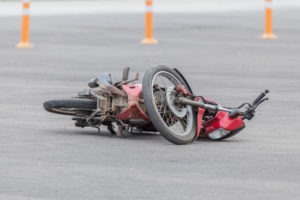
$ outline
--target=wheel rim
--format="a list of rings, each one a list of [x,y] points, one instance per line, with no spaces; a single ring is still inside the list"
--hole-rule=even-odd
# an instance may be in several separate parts
[[[191,131],[193,127],[193,111],[191,106],[183,106],[182,109],[186,109],[186,115],[183,117],[179,117],[174,114],[171,110],[167,103],[167,97],[166,95],[168,88],[175,87],[182,84],[174,75],[166,71],[160,71],[153,76],[152,83],[153,90],[152,91],[152,98],[155,105],[154,107],[159,115],[160,119],[164,124],[170,130],[175,134],[180,136],[184,136],[188,135]],[[177,111],[180,112],[180,110]]]

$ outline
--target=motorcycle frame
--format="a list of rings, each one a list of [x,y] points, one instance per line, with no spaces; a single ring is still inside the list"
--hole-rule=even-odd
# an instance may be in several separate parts
[[[201,101],[201,98],[193,96],[191,88],[181,73],[176,69],[174,69],[182,78],[186,83],[188,90],[182,85],[176,88],[177,92],[182,94],[181,97],[176,98],[174,102],[181,104],[189,105],[193,107],[197,115],[197,124],[195,138],[196,139],[203,135],[215,140],[223,139],[231,136],[237,133],[245,127],[244,118],[249,119],[250,120],[254,115],[255,110],[258,105],[268,99],[263,97],[270,91],[266,90],[257,97],[252,104],[247,103],[250,106],[246,112],[242,112],[236,108],[225,108],[213,102],[213,104]],[[123,135],[124,124],[131,125],[137,125],[133,122],[139,121],[148,126],[154,127],[149,117],[144,110],[146,109],[142,106],[144,103],[142,97],[142,84],[129,84],[133,81],[138,80],[138,73],[135,79],[127,81],[128,77],[129,69],[126,69],[123,73],[123,81],[119,82],[115,86],[109,85],[109,87],[104,89],[105,92],[115,93],[117,98],[113,97],[110,105],[113,109],[118,106],[118,98],[120,98],[127,99],[127,104],[121,112],[117,113],[114,117],[117,122],[119,122],[118,127],[118,135],[124,136]],[[101,111],[100,106],[100,101],[104,98],[94,93],[93,95],[98,99],[97,110],[89,117],[88,121]],[[207,121],[203,120],[205,114],[207,110],[214,111],[216,115]],[[213,138],[210,136],[221,130],[226,134],[220,135],[223,137]],[[242,104],[241,107],[246,104]]]

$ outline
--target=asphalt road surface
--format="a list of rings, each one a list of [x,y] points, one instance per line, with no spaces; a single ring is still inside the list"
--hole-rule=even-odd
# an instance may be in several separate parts
[[[0,199],[10,200],[37,199],[60,199],[64,200],[77,199],[187,199],[263,199],[297,199],[300,195],[300,122],[300,43],[299,10],[287,10],[276,13],[274,28],[278,39],[273,41],[265,41],[258,39],[263,31],[263,12],[194,14],[160,14],[155,16],[155,36],[161,43],[153,46],[146,46],[139,43],[143,36],[143,14],[66,16],[37,16],[32,18],[31,31],[31,41],[36,46],[32,49],[17,49],[13,46],[19,42],[19,31],[20,21],[19,17],[0,17],[0,25],[0,153]],[[130,66],[133,72],[144,72],[148,67],[163,64],[179,68],[189,81],[195,92],[228,106],[234,106],[246,101],[250,101],[266,88],[270,90],[270,101],[259,108],[256,116],[239,135],[222,142],[213,142],[206,140],[199,140],[189,145],[177,146],[170,143],[158,134],[131,135],[124,139],[109,136],[104,130],[104,135],[98,135],[96,130],[75,128],[70,118],[45,112],[42,107],[42,103],[47,100],[75,96],[78,91],[87,87],[87,81],[102,72],[111,72],[116,80],[120,79],[122,67]]]

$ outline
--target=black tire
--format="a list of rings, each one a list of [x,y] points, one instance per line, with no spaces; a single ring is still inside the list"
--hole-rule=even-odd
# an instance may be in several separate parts
[[[167,118],[165,118],[163,112],[159,112],[156,101],[154,98],[153,85],[153,79],[161,73],[165,73],[166,75],[171,74],[171,77],[182,85],[188,88],[188,87],[184,80],[172,69],[166,66],[161,65],[154,68],[147,70],[143,77],[142,88],[142,92],[146,108],[147,113],[156,129],[160,132],[162,136],[166,138],[169,141],[175,144],[186,144],[191,142],[194,140],[196,133],[196,115],[193,108],[189,107],[189,113],[187,118],[189,118],[189,125],[190,126],[186,125],[187,128],[186,133],[182,134],[182,135],[175,132],[171,127],[173,125],[169,125],[163,120]],[[172,113],[168,111],[168,115],[172,117]]]
[[[58,114],[69,115],[90,115],[96,108],[97,110],[97,103],[95,99],[77,99],[73,98],[75,99],[59,100],[52,100],[44,102],[43,107],[44,105],[44,109],[50,112]]]

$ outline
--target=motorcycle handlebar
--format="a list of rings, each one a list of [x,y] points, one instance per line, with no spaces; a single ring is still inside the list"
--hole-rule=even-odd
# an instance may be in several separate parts
[[[265,95],[270,91],[266,89],[266,90],[259,95],[252,103],[253,107],[254,106],[260,102],[265,96]]]
[[[214,105],[206,104],[200,101],[195,101],[187,98],[181,97],[174,100],[178,102],[176,103],[182,103],[182,104],[194,106],[202,108],[213,111],[221,111],[228,112],[230,117],[233,118],[235,118],[239,116],[245,114],[238,109],[234,109],[222,107],[219,105]]]
[[[256,107],[261,103],[266,100],[268,99],[266,98],[265,100],[264,98],[269,91],[267,89],[259,95],[252,103],[252,105],[248,103],[249,107],[246,111],[242,111],[238,108],[226,108],[219,105],[213,105],[207,104],[203,102],[199,101],[195,101],[187,98],[181,97],[180,97],[176,99],[177,103],[180,103],[193,106],[199,107],[210,110],[215,111],[224,111],[229,113],[229,117],[231,118],[235,118],[239,116],[243,116],[242,117],[247,119],[250,120],[253,118]]]

